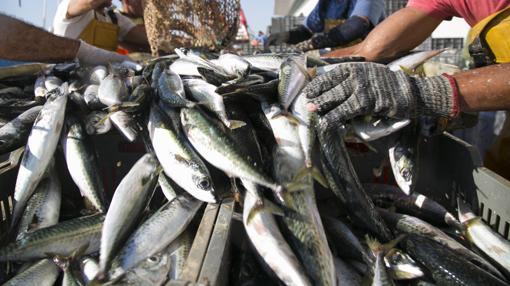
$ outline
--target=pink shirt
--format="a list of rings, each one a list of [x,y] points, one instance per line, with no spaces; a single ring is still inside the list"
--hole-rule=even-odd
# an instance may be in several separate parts
[[[492,14],[509,6],[510,6],[510,0],[409,0],[407,7],[410,7],[418,9],[433,17],[445,20],[449,20],[453,17],[459,17],[464,18],[469,25],[473,26],[480,21]]]

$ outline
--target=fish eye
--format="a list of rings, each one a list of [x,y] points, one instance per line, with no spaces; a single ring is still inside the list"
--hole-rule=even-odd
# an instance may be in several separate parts
[[[210,186],[210,181],[208,179],[204,179],[199,181],[199,185],[201,189],[208,189]]]
[[[151,263],[158,263],[159,261],[159,257],[157,256],[152,256],[148,258],[147,257],[147,261]]]

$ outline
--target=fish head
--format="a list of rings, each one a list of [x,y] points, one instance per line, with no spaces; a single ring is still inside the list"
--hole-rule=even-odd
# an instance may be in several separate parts
[[[217,199],[215,195],[212,179],[211,180],[210,176],[206,176],[201,174],[194,174],[192,177],[193,182],[197,189],[201,190],[200,191],[193,194],[196,198],[202,201],[213,203],[217,203]]]

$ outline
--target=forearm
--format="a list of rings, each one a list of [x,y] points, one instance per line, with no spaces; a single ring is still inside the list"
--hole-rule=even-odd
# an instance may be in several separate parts
[[[393,14],[370,32],[363,42],[353,47],[335,51],[327,55],[329,57],[334,57],[350,55],[365,57],[369,61],[377,61],[381,59],[394,57],[400,53],[411,50],[423,42],[441,22],[441,20],[431,17],[420,11],[413,8],[404,8]]]
[[[333,47],[346,45],[356,40],[365,38],[370,31],[372,25],[367,17],[353,16],[348,19],[342,24],[337,26],[327,33],[327,36]]]
[[[66,15],[66,18],[73,18],[81,15],[91,10],[93,10],[99,7],[105,3],[105,0],[73,0],[75,1],[70,1],[69,4]]]
[[[80,45],[79,41],[74,40],[57,36],[31,25],[5,15],[0,15],[0,27],[2,27],[2,31],[0,35],[0,58],[11,60],[24,61],[55,62],[61,62],[74,59]]]
[[[508,76],[510,73],[510,63],[495,65],[459,73],[453,76],[456,80],[459,92],[459,100],[461,111],[476,111],[493,110],[510,109],[510,82]]]

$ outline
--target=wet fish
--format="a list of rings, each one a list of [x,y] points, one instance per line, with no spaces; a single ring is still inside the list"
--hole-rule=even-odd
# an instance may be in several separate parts
[[[68,93],[65,85],[60,91],[56,90],[51,96],[40,111],[35,121],[29,136],[26,149],[18,173],[14,195],[15,203],[13,214],[12,226],[16,224],[25,207],[26,203],[40,181],[56,149],[61,130],[63,125]]]
[[[247,123],[235,120],[231,120],[228,118],[222,96],[216,93],[216,86],[210,84],[205,81],[198,79],[190,79],[183,82],[189,92],[195,100],[203,104],[210,110],[215,113],[222,122],[229,128],[233,129],[241,127]]]
[[[197,104],[186,99],[183,84],[180,76],[169,69],[163,71],[158,81],[158,92],[160,99],[166,103],[171,107],[193,107]]]
[[[459,230],[463,229],[463,228],[457,219],[441,205],[433,200],[419,193],[414,193],[410,195],[407,195],[401,192],[399,188],[394,186],[381,184],[363,184],[369,195],[379,207],[392,206],[397,207],[397,211],[403,213],[415,216],[438,225],[449,225]]]
[[[0,154],[2,154],[13,151],[25,144],[27,140],[31,130],[31,128],[39,113],[43,106],[36,106],[31,108],[24,112],[14,119],[5,125],[0,128]]]
[[[394,228],[400,232],[406,233],[410,233],[426,237],[438,242],[454,251],[460,256],[464,257],[464,259],[468,260],[499,277],[502,277],[500,272],[486,260],[468,249],[454,239],[445,234],[443,231],[415,217],[393,213],[380,209],[379,211],[389,226]]]
[[[147,154],[140,158],[122,180],[116,189],[106,216],[102,231],[100,249],[100,270],[104,275],[108,269],[109,265],[117,250],[121,248],[122,244],[127,238],[135,225],[139,216],[146,205],[148,200],[157,180],[159,165],[154,155]]]
[[[312,168],[313,163],[312,158],[312,150],[315,143],[316,136],[313,127],[317,119],[316,113],[310,112],[306,107],[308,101],[305,96],[306,95],[300,93],[294,102],[291,106],[291,110],[292,114],[298,121],[298,131],[300,142],[301,147],[305,156],[305,164],[307,168]]]
[[[47,257],[48,253],[68,256],[81,246],[88,245],[84,254],[90,254],[98,251],[102,225],[104,220],[104,215],[99,214],[67,220],[54,225],[29,232],[20,239],[1,248],[0,251],[0,261],[25,261]]]
[[[132,115],[126,112],[121,110],[122,111],[117,111],[110,115],[109,119],[113,124],[128,141],[131,142],[135,141],[139,133],[139,129],[135,120]]]
[[[66,119],[66,127],[62,139],[62,145],[69,173],[74,182],[78,187],[82,195],[91,203],[94,208],[100,212],[106,212],[104,200],[104,192],[102,180],[99,174],[94,151],[85,131],[79,121],[69,113]]]
[[[360,276],[351,266],[340,259],[335,257],[334,260],[336,277],[337,281],[337,285],[350,285],[357,286],[361,285],[362,279]]]
[[[323,166],[323,171],[328,181],[331,188],[349,210],[350,216],[354,223],[361,227],[371,231],[381,239],[387,241],[391,240],[392,235],[377,211],[372,201],[361,185],[352,165],[349,155],[341,136],[334,129],[327,132],[319,132],[319,141],[321,145],[321,158]]]
[[[48,91],[45,85],[45,75],[43,74],[44,75],[40,75],[36,80],[34,84],[34,92],[35,98],[36,100],[40,100],[42,101],[46,99],[46,94],[47,96]]]
[[[356,137],[360,138],[362,141],[367,142],[373,141],[389,135],[400,130],[408,125],[411,121],[408,119],[393,119],[391,118],[383,119],[370,118],[362,119],[355,119],[351,121],[351,129]]]
[[[62,84],[63,83],[61,79],[57,77],[53,76],[47,76],[44,83],[47,90],[50,91],[51,91],[60,87]]]
[[[322,220],[327,231],[331,236],[331,242],[335,245],[337,250],[342,258],[350,258],[370,264],[372,263],[371,257],[367,251],[362,245],[358,238],[353,234],[349,227],[339,220],[328,216],[322,216]]]
[[[78,262],[80,269],[81,274],[81,278],[84,283],[88,285],[96,276],[99,272],[99,265],[95,259],[91,257],[87,256],[83,256],[85,257],[80,258]]]
[[[125,76],[124,71],[112,71],[112,72],[101,81],[100,81],[97,93],[100,102],[107,106],[120,105],[128,96],[128,89],[125,80]]]
[[[434,280],[440,285],[508,285],[496,277],[464,259],[448,248],[437,242],[425,237],[414,235],[409,235],[404,240],[405,251],[413,257],[417,261],[426,267],[430,272]]]
[[[99,85],[103,79],[104,80],[108,75],[108,71],[106,67],[101,65],[97,65],[99,66],[96,66],[90,71],[89,80],[90,83],[95,85]]]
[[[221,170],[236,177],[247,179],[258,184],[269,188],[277,192],[281,192],[283,187],[274,182],[271,178],[258,169],[247,157],[241,154],[235,144],[221,129],[216,126],[198,110],[193,108],[183,108],[181,111],[181,120],[185,134],[194,147],[202,157],[210,163]]]
[[[169,280],[175,280],[180,278],[187,258],[190,252],[193,240],[193,238],[190,231],[185,231],[171,243],[168,247],[166,251],[170,254],[170,270],[167,275]]]
[[[19,224],[17,240],[21,238],[25,235],[27,231],[31,231],[51,226],[57,224],[60,216],[61,198],[61,185],[53,162],[51,163],[47,170],[46,175],[38,185],[34,193],[29,200]]]
[[[376,240],[371,239],[367,239],[367,243],[375,258],[371,271],[373,275],[371,285],[390,286],[395,284],[388,272],[384,260],[384,256],[388,250]]]
[[[2,285],[7,286],[15,286],[19,285],[34,286],[50,286],[54,284],[57,279],[59,275],[59,268],[49,259],[43,259],[33,265],[27,269],[22,272],[18,274]]]
[[[193,198],[185,193],[177,195],[172,201],[168,202],[164,205],[154,214],[141,225],[138,228],[129,238],[119,253],[117,258],[120,268],[124,271],[131,269],[140,262],[156,254],[164,249],[184,231],[202,204],[202,202]]]
[[[433,50],[414,53],[407,56],[402,57],[392,62],[387,65],[390,70],[395,71],[403,70],[406,71],[413,71],[419,66],[425,62],[429,59],[445,51],[445,49],[440,50]]]
[[[249,215],[253,208],[257,208],[257,204],[263,200],[257,196],[258,193],[256,185],[244,179],[243,184],[248,190],[245,196],[243,210],[243,221],[247,234],[255,248],[267,264],[286,285],[311,285],[310,281],[306,275],[303,267],[295,255],[278,228],[276,221],[271,213],[263,208],[255,212],[252,219],[248,221]]]
[[[98,87],[98,85],[90,84],[92,85],[87,86],[83,94],[83,97],[86,104],[89,109],[93,110],[97,110],[102,109],[106,107],[100,100],[98,96],[99,85]]]
[[[168,122],[168,118],[162,114],[160,108],[154,105],[151,108],[148,125],[149,135],[157,157],[161,163],[166,175],[168,176],[182,188],[199,200],[213,203],[217,202],[215,191],[210,173],[202,160],[191,147],[186,139],[177,134]]]
[[[459,197],[458,202],[458,210],[460,222],[465,226],[465,233],[468,240],[474,244],[488,256],[495,261],[508,272],[510,269],[510,242],[502,237],[486,224],[482,220],[482,219],[474,214],[466,203],[464,203]]]
[[[297,57],[290,57],[282,63],[279,74],[280,82],[279,81],[278,91],[279,101],[285,111],[287,111],[290,106],[303,87],[310,81],[310,76],[306,69],[306,57],[305,55]]]
[[[253,68],[266,71],[271,71],[278,72],[282,64],[286,58],[284,55],[272,54],[257,54],[259,55],[245,56],[244,55],[243,59],[250,63]]]
[[[250,71],[251,65],[248,61],[237,55],[233,54],[226,53],[219,56],[219,58],[215,61],[210,61],[222,67],[222,69],[226,71],[229,75],[234,75],[238,78],[243,78],[248,75]]]
[[[85,128],[88,135],[95,135],[104,134],[110,131],[112,127],[111,119],[105,117],[108,116],[107,112],[99,111],[91,111],[84,119]]]

